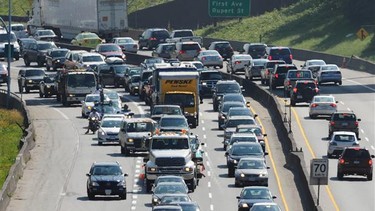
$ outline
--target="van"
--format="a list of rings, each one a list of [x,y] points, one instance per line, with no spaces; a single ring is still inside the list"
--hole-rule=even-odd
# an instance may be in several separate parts
[[[267,55],[267,59],[270,60],[283,60],[288,64],[292,64],[293,62],[293,57],[291,51],[288,47],[268,47],[266,51]]]
[[[201,50],[201,47],[199,43],[197,42],[178,42],[177,44],[176,42],[176,47],[177,59],[181,61],[191,61],[195,59],[198,55]]]

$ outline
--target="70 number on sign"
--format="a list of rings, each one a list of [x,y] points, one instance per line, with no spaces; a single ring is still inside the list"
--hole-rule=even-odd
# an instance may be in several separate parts
[[[328,176],[328,170],[327,163],[323,162],[317,162],[313,163],[313,173],[312,171],[313,177],[319,178],[323,178]]]

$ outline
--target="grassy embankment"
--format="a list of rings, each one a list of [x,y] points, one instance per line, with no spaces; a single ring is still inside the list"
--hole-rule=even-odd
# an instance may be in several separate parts
[[[2,187],[5,180],[9,172],[11,166],[12,166],[19,151],[18,146],[23,133],[21,129],[17,124],[23,125],[23,117],[18,111],[14,110],[10,110],[0,109],[0,187]]]
[[[231,20],[218,23],[217,27],[210,26],[196,31],[198,35],[229,40],[245,41],[250,42],[259,42],[260,35],[262,35],[262,41],[269,44],[293,47],[293,48],[306,49],[339,55],[348,56],[355,55],[368,60],[375,61],[375,45],[374,28],[367,29],[371,36],[362,41],[358,39],[355,33],[359,30],[361,26],[353,24],[339,11],[329,7],[328,1],[304,0],[285,8],[273,11],[257,17],[245,18],[240,22],[237,20]]]
[[[32,1],[34,0],[12,0],[12,15],[15,16],[27,16],[27,11],[30,11],[31,14],[31,9]],[[0,15],[8,15],[8,1],[10,0],[0,0]]]

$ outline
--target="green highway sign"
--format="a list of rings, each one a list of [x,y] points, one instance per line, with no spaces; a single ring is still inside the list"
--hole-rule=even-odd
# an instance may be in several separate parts
[[[245,17],[250,15],[250,10],[251,0],[209,0],[208,3],[209,16],[212,17]]]

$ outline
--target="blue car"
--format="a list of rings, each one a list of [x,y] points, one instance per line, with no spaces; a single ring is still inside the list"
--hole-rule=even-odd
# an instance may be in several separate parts
[[[293,62],[293,57],[291,51],[288,47],[270,47],[266,49],[267,53],[267,59],[270,60],[283,60],[288,64],[292,64]]]

